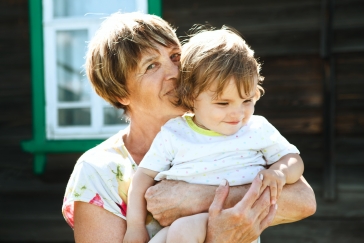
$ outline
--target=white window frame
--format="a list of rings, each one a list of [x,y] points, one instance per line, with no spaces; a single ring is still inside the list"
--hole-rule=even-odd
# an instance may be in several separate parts
[[[48,140],[71,139],[103,139],[109,137],[127,126],[127,124],[107,125],[103,125],[103,116],[104,118],[103,108],[110,106],[93,91],[91,92],[90,101],[78,102],[57,102],[57,91],[56,43],[56,32],[62,30],[88,30],[88,40],[90,40],[99,27],[103,17],[97,16],[94,18],[87,17],[87,18],[80,17],[66,18],[61,18],[53,19],[53,0],[43,0],[43,23],[44,61],[45,93],[46,105],[45,109],[46,113],[46,135]],[[62,126],[58,126],[58,108],[89,108],[91,111],[91,126],[72,126],[68,127]],[[137,9],[142,12],[147,12],[148,4],[148,0],[136,0]]]

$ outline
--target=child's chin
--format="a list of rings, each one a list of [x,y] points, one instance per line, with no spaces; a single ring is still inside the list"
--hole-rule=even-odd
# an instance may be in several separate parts
[[[237,131],[231,131],[224,133],[223,134],[223,135],[228,136],[229,136],[233,135],[239,131],[240,130],[235,130]]]

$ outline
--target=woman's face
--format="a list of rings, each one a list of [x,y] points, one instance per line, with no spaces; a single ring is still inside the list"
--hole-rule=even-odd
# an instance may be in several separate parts
[[[176,82],[179,75],[180,57],[181,48],[178,46],[165,47],[158,44],[158,51],[152,50],[143,54],[140,60],[136,71],[132,72],[127,81],[127,86],[130,96],[126,99],[131,119],[138,114],[145,116],[149,115],[156,119],[162,119],[161,122],[165,122],[170,119],[183,114],[185,112],[180,108],[176,108],[171,102],[175,97],[174,97]]]

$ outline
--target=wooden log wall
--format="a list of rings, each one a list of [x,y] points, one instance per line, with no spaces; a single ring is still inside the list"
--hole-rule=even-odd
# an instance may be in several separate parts
[[[32,117],[31,94],[30,71],[30,54],[29,31],[28,8],[28,1],[24,0],[5,0],[0,2],[0,80],[0,109],[1,113],[0,118],[0,152],[1,156],[0,165],[0,179],[4,180],[8,179],[23,178],[31,175],[32,167],[32,155],[22,151],[20,147],[20,141],[31,138],[32,130],[32,125],[31,121]]]

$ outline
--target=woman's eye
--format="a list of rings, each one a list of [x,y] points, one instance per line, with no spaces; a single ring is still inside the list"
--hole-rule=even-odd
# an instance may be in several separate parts
[[[180,55],[180,53],[176,53],[171,56],[171,60],[174,62],[179,62],[180,60],[181,53]]]
[[[152,69],[156,67],[156,64],[153,64],[149,65],[146,69],[147,71]]]
[[[244,100],[244,103],[249,103],[253,100],[250,99],[248,100]]]

